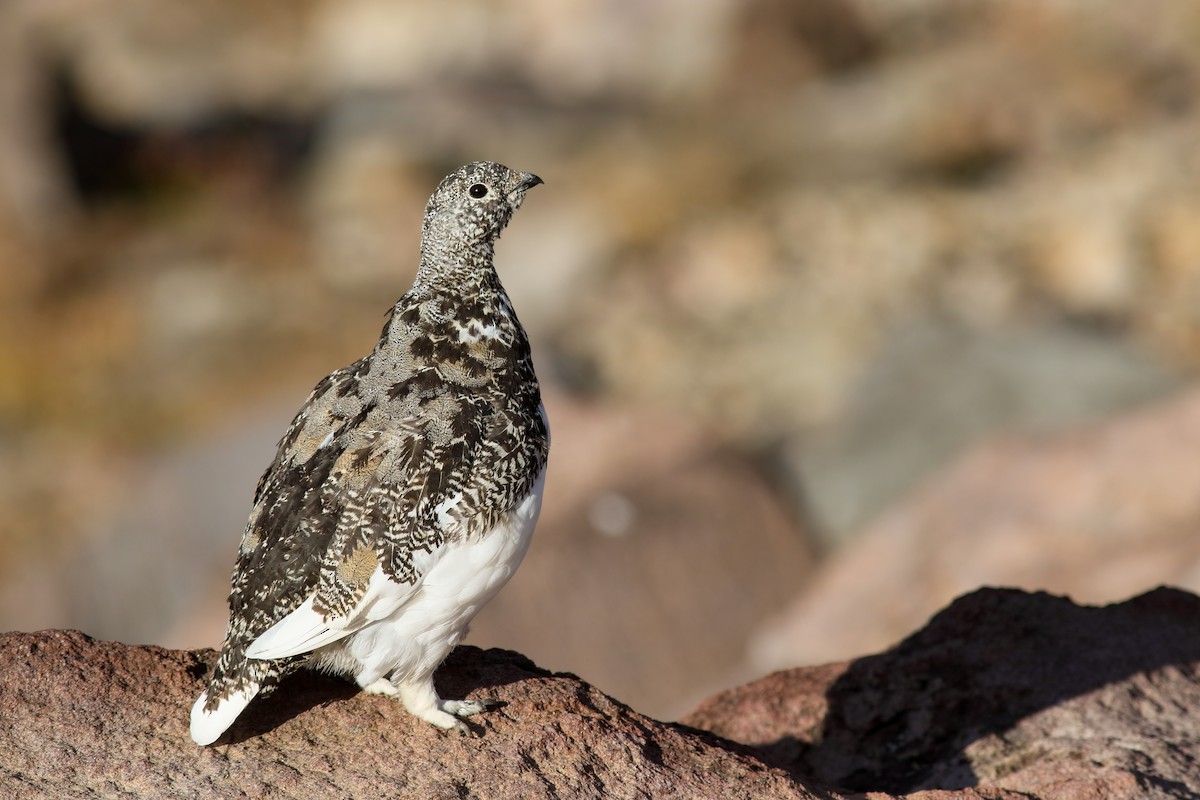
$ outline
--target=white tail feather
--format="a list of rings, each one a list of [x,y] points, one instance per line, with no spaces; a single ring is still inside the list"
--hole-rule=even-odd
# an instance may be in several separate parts
[[[214,742],[221,736],[259,692],[259,686],[252,686],[221,699],[216,708],[211,711],[205,711],[204,707],[208,699],[208,691],[203,691],[191,710],[190,729],[191,738],[199,745],[208,745]]]

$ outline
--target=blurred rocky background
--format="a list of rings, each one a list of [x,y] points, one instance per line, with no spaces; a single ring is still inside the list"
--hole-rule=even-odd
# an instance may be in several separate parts
[[[543,666],[575,672],[645,713],[673,719],[710,692],[782,667],[857,656],[900,640],[956,595],[984,583],[1048,589],[1091,603],[1120,600],[1166,581],[1200,592],[1200,390],[1194,389],[1200,351],[1200,5],[1183,0],[1096,4],[1082,0],[512,0],[508,2],[8,0],[0,11],[0,629],[75,627],[100,637],[189,648],[220,643],[229,571],[256,480],[290,418],[319,377],[365,353],[415,268],[421,209],[436,181],[457,164],[486,157],[545,178],[497,249],[501,274],[533,339],[555,436],[544,518],[522,571],[477,621],[470,641],[521,650]]]

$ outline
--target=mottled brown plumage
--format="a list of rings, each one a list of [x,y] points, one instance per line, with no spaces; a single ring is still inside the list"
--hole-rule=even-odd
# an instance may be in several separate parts
[[[431,672],[459,639],[476,610],[506,581],[522,556],[537,515],[549,440],[527,339],[492,264],[494,242],[538,177],[486,161],[464,166],[444,179],[429,201],[424,220],[420,266],[412,288],[396,303],[372,353],[320,381],[282,438],[276,457],[260,479],[233,573],[228,633],[206,690],[193,709],[192,735],[201,744],[214,740],[255,695],[271,692],[283,677],[305,663],[349,674],[370,691],[400,695],[411,711],[443,727],[461,727],[453,717],[480,710],[474,705],[441,701],[432,691]]]

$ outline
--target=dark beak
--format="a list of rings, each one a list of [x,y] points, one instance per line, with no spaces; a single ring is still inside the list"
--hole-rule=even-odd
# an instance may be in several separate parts
[[[543,184],[544,182],[540,177],[531,173],[523,173],[523,178],[519,186],[520,189],[527,190],[537,185]]]

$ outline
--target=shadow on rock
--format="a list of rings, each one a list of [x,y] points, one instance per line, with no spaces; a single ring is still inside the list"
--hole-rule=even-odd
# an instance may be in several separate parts
[[[217,743],[222,744],[238,744],[259,736],[312,709],[347,700],[360,693],[360,687],[347,680],[307,670],[301,670],[286,678],[276,691],[267,697],[254,700]],[[492,648],[485,653],[474,647],[460,646],[454,650],[435,676],[435,683],[440,695],[447,698],[462,698],[471,693],[485,697],[489,688],[501,686],[536,675],[551,675],[521,654]],[[215,653],[209,652],[209,661],[215,660]]]
[[[918,632],[886,652],[848,662],[785,670],[710,698],[681,722],[756,748],[765,761],[798,777],[851,791],[882,791],[899,797],[924,790],[943,790],[962,797],[1200,798],[1200,721],[1192,711],[1200,704],[1200,598],[1179,590],[1161,588],[1125,602],[1104,607],[1080,607],[1066,598],[1006,589],[983,589],[958,599]]]
[[[1136,676],[1153,674],[1173,665],[1195,665],[1200,659],[1200,597],[1164,588],[1110,607],[1082,607],[1063,597],[988,588],[963,597],[934,617],[927,626],[887,652],[853,661],[826,691],[828,707],[818,736],[808,743],[792,734],[763,747],[775,763],[784,762],[789,769],[843,788],[904,793],[921,789],[959,789],[989,783],[996,775],[976,774],[984,757],[1007,749],[1007,763],[985,767],[992,773],[1022,769],[1022,759],[1037,758],[1036,750],[1021,751],[1019,740],[1036,737],[1015,732],[1020,722]],[[1104,721],[1068,707],[1039,725],[1046,741],[1068,729],[1095,726],[1088,734],[1111,737],[1117,731],[1103,730]],[[1100,705],[1114,708],[1118,698],[1096,698]],[[969,751],[973,744],[991,738],[992,745]]]

